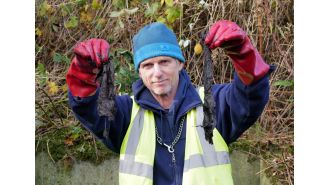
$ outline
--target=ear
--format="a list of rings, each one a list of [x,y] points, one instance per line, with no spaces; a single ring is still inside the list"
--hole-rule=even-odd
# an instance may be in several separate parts
[[[142,79],[140,70],[138,70],[139,75],[140,79]]]
[[[181,71],[183,69],[184,65],[184,63],[178,60],[179,67],[179,71]]]

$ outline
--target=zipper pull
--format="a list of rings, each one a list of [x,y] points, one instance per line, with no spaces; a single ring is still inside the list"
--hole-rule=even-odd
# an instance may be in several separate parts
[[[170,145],[170,146],[165,143],[162,144],[168,148],[168,152],[170,153],[174,153],[174,149],[172,145]]]
[[[165,143],[162,144],[168,148],[168,152],[172,154],[172,161],[174,165],[176,161],[175,157],[174,150],[174,149],[172,145],[168,145]]]

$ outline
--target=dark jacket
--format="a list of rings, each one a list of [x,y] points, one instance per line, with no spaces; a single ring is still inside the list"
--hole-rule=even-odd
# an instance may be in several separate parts
[[[233,82],[226,84],[217,84],[212,86],[212,91],[216,104],[216,127],[228,145],[234,141],[258,119],[262,112],[269,98],[269,73],[257,82],[249,86],[245,86],[235,73]],[[135,99],[139,105],[145,109],[151,110],[154,114],[158,131],[160,136],[166,144],[171,144],[177,134],[181,117],[186,115],[187,112],[201,104],[202,102],[190,79],[185,70],[180,71],[179,84],[175,98],[169,110],[164,110],[160,105],[153,97],[150,92],[144,85],[141,79],[137,81],[133,84],[133,91]],[[116,103],[117,111],[115,121],[109,122],[106,117],[99,117],[97,113],[97,104],[98,90],[95,95],[90,97],[84,98],[73,97],[69,91],[69,101],[73,111],[80,122],[109,148],[115,152],[119,153],[121,144],[130,122],[132,104],[132,100],[128,95],[116,96]],[[161,185],[178,185],[182,183],[186,127],[184,122],[182,134],[178,142],[175,146],[176,164],[173,165],[171,156],[166,147],[156,144],[156,148],[154,168],[154,184]]]

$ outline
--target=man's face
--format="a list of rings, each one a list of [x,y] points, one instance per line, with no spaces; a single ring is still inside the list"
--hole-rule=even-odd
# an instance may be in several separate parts
[[[179,77],[179,72],[183,67],[183,63],[171,57],[163,56],[160,56],[148,59],[147,59],[140,64],[139,71],[139,75],[143,82],[146,87],[151,91],[154,96],[175,96],[176,90],[178,85]]]

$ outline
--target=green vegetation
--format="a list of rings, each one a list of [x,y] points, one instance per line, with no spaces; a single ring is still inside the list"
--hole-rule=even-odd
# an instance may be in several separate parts
[[[65,76],[73,56],[72,49],[77,42],[92,38],[102,38],[107,40],[111,46],[110,52],[116,69],[116,90],[118,94],[131,93],[131,85],[138,77],[133,65],[131,40],[139,28],[147,23],[158,21],[165,23],[177,34],[179,40],[183,43],[182,50],[187,62],[185,66],[194,84],[201,85],[203,61],[201,55],[194,54],[194,46],[199,42],[199,34],[217,21],[223,19],[234,21],[245,30],[254,44],[268,63],[277,65],[276,69],[271,76],[271,89],[270,100],[257,124],[250,129],[235,143],[231,144],[231,149],[241,150],[251,155],[251,159],[262,159],[266,165],[264,171],[275,179],[277,184],[293,184],[293,132],[294,128],[293,111],[293,89],[294,85],[293,76],[293,32],[294,28],[293,15],[293,0],[277,1],[279,0],[259,1],[248,0],[244,1],[228,0],[224,1],[172,0],[115,0],[111,1],[89,0],[67,0],[61,1],[37,0],[35,6],[36,13],[35,36],[35,66],[36,76],[35,80],[36,90],[35,96],[36,110],[36,121],[44,124],[36,127],[35,139],[36,147],[36,152],[45,151],[53,161],[63,161],[63,165],[69,166],[74,159],[87,160],[99,163],[112,153],[83,128],[79,124],[68,107],[67,88],[65,81]],[[229,83],[233,77],[233,68],[229,59],[222,50],[217,49],[212,52],[212,57],[214,64],[214,83]]]

